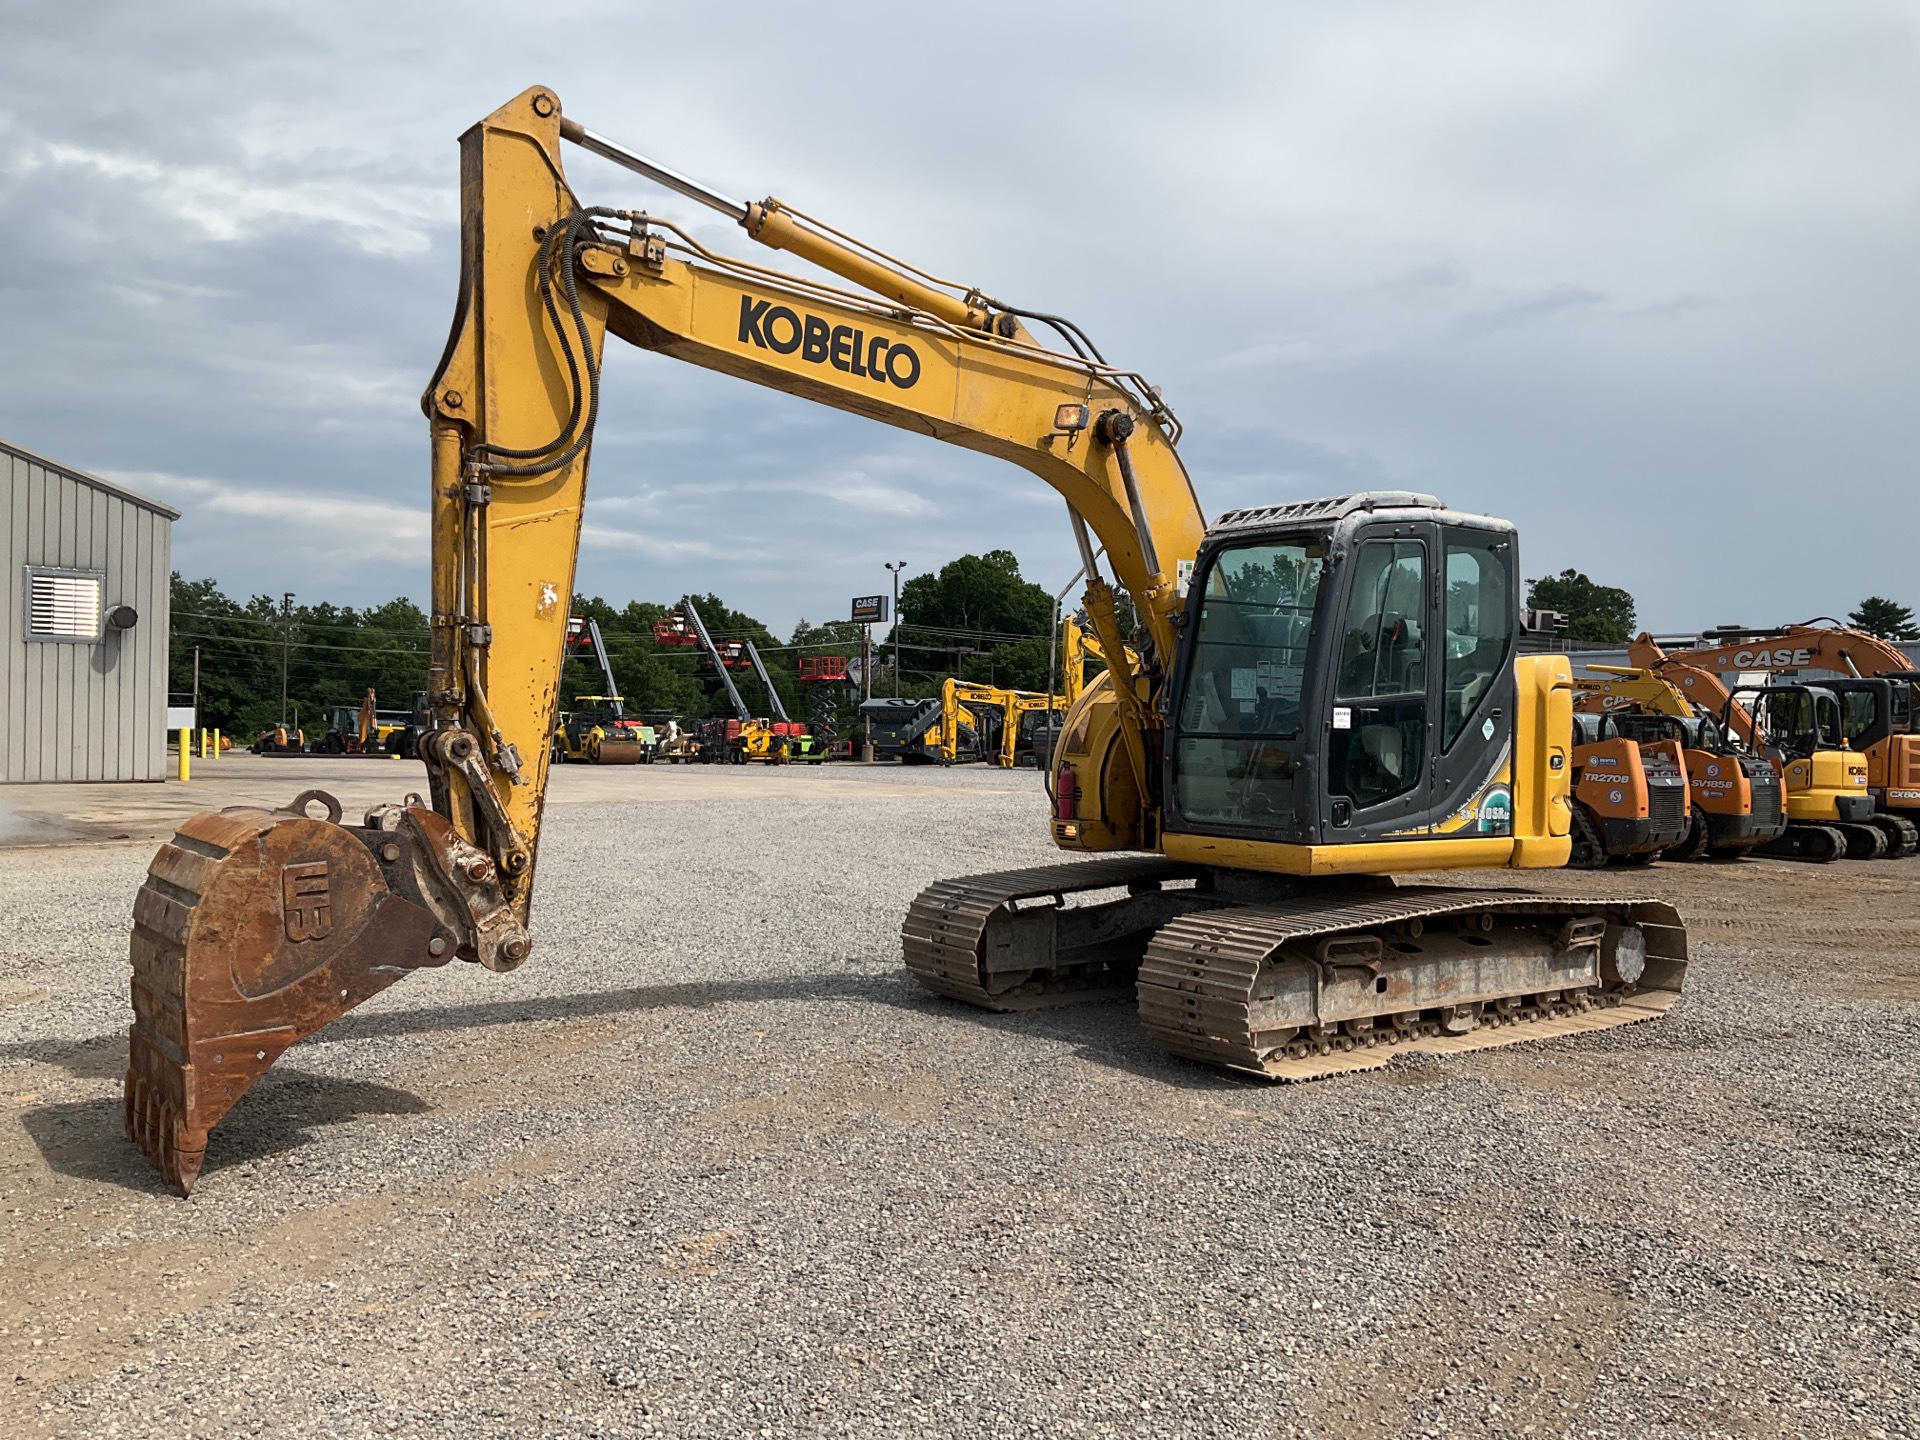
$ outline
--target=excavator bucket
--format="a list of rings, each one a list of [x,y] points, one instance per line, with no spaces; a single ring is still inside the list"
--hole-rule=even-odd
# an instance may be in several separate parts
[[[367,827],[342,826],[338,802],[318,791],[304,793],[283,811],[243,808],[195,815],[157,853],[135,902],[131,943],[133,1023],[125,1088],[125,1118],[129,1135],[168,1183],[187,1195],[201,1173],[211,1129],[286,1049],[418,968],[446,963],[457,942],[423,901],[424,852],[447,825],[431,812],[389,805],[369,814]],[[329,810],[324,821],[306,813],[317,802]]]

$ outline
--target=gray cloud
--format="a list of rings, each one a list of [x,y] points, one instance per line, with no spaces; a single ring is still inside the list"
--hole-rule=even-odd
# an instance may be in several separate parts
[[[457,132],[529,83],[551,83],[585,122],[736,194],[776,193],[937,271],[1081,320],[1107,351],[1160,381],[1189,426],[1185,453],[1208,510],[1371,485],[1419,487],[1520,522],[1530,574],[1576,565],[1634,590],[1653,625],[1776,621],[1847,606],[1872,589],[1920,603],[1906,538],[1920,520],[1912,401],[1920,207],[1920,24],[1908,4],[1577,4],[975,5],[967,9],[754,3],[729,6],[6,5],[0,67],[0,433],[178,503],[177,561],[237,587],[359,602],[424,591],[425,428],[415,405],[451,319]],[[1059,501],[1022,473],[963,452],[615,347],[579,583],[614,600],[712,589],[782,625],[884,584],[883,559],[930,567],[965,549],[1007,546],[1051,589],[1074,567]],[[737,230],[588,156],[570,170],[589,197],[673,214],[723,249],[750,248]]]

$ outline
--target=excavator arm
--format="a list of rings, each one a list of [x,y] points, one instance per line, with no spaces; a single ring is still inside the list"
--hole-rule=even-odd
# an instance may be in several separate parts
[[[1693,718],[1694,709],[1677,685],[1653,671],[1632,667],[1590,666],[1605,678],[1574,680],[1575,709],[1587,713],[1601,713],[1625,707],[1638,707],[1653,713],[1684,719]]]
[[[1654,666],[1664,661],[1679,661],[1723,676],[1740,673],[1814,669],[1856,678],[1912,674],[1914,665],[1907,655],[1892,643],[1824,618],[1774,629],[1750,631],[1732,630],[1713,632],[1683,649],[1668,651],[1651,634],[1643,633],[1634,640],[1629,656],[1635,666]]]
[[[1112,588],[1100,576],[1096,545],[1131,600],[1146,641],[1143,671],[1115,676],[1129,758],[1143,793],[1153,787],[1150,682],[1172,655],[1181,569],[1196,554],[1205,522],[1176,448],[1178,422],[1140,376],[1108,365],[1075,326],[1056,321],[1068,348],[1041,348],[1011,308],[908,267],[773,199],[747,205],[709,191],[562,118],[553,93],[536,86],[462,136],[462,283],[453,334],[423,401],[433,432],[434,649],[430,696],[443,740],[427,754],[437,809],[494,855],[515,914],[524,923],[546,775],[540,748],[525,742],[552,721],[561,626],[575,562],[604,336],[1020,464],[1062,494],[1089,574],[1088,611],[1105,653],[1124,653]],[[714,253],[677,225],[640,211],[580,206],[562,168],[562,136],[736,219],[754,240],[794,254],[862,288],[854,290]],[[487,773],[441,753],[469,738]]]
[[[431,796],[374,808],[352,825],[329,796],[309,792],[281,810],[250,808],[194,817],[155,858],[135,908],[132,1040],[126,1094],[128,1132],[183,1194],[199,1175],[210,1129],[286,1048],[414,970],[461,958],[509,971],[530,954],[529,916],[606,337],[1005,460],[1029,470],[1063,496],[1088,580],[1086,608],[1103,654],[1126,655],[1114,585],[1132,601],[1140,665],[1117,668],[1102,700],[1116,707],[1134,791],[1152,795],[1158,742],[1152,690],[1171,664],[1185,576],[1206,526],[1177,450],[1178,420],[1140,375],[1111,365],[1071,322],[1014,308],[900,262],[774,199],[746,205],[706,189],[567,120],[552,90],[535,86],[461,136],[461,274],[452,333],[421,403],[430,423],[432,627],[427,701],[432,726],[419,740]],[[718,254],[675,223],[642,211],[583,205],[563,167],[563,139],[732,217],[754,241],[808,262],[842,283]],[[1039,343],[1026,320],[1060,336],[1058,349]]]

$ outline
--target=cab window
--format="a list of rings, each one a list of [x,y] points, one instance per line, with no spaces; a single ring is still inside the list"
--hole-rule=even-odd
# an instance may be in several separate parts
[[[1846,690],[1839,697],[1842,713],[1842,732],[1849,743],[1856,745],[1860,738],[1875,726],[1877,715],[1877,696],[1871,689]]]
[[[1762,690],[1735,693],[1733,700],[1754,714],[1764,738],[1790,756],[1804,758],[1821,749],[1837,748],[1841,739],[1839,703],[1831,692],[1815,692],[1799,689]]]
[[[1512,547],[1508,539],[1465,533],[1448,534],[1445,552],[1445,648],[1442,748],[1449,751],[1509,662],[1508,651],[1517,614],[1510,567]]]
[[[1324,568],[1325,544],[1318,539],[1254,543],[1221,551],[1208,571],[1184,693],[1177,708],[1179,732],[1174,755],[1175,794],[1182,816],[1195,821],[1271,827],[1294,820],[1292,764],[1300,728],[1300,699],[1310,633]]]
[[[1353,585],[1339,651],[1328,762],[1328,793],[1348,796],[1361,810],[1402,794],[1416,786],[1426,765],[1428,636],[1425,628],[1426,550],[1418,541],[1367,541],[1355,552]]]

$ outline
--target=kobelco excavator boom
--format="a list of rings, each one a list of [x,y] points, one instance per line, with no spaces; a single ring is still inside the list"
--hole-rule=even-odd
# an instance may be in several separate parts
[[[183,1192],[201,1172],[211,1127],[286,1047],[413,970],[459,958],[504,971],[526,960],[542,810],[606,337],[1010,461],[1062,496],[1087,580],[1082,606],[1109,667],[1075,700],[1051,765],[1052,836],[1065,850],[1146,852],[934,885],[902,926],[907,967],[932,990],[994,1009],[1027,1008],[1138,981],[1143,1022],[1167,1049],[1210,1062],[1292,1079],[1380,1063],[1394,1043],[1453,1050],[1658,1015],[1680,989],[1685,935],[1670,906],[1475,890],[1394,888],[1398,872],[1561,865],[1568,854],[1569,667],[1563,658],[1514,656],[1518,565],[1512,526],[1400,491],[1239,511],[1208,527],[1176,449],[1181,427],[1155,387],[1104,357],[1075,324],[921,272],[772,198],[749,205],[716,193],[565,118],[552,90],[534,87],[462,136],[461,281],[452,335],[422,402],[431,430],[432,596],[431,727],[419,742],[431,790],[347,823],[327,797],[193,818],[158,855],[136,905],[133,1049],[126,1091],[130,1132]],[[680,226],[641,210],[582,204],[561,165],[563,139],[730,216],[753,238],[838,278],[791,274],[711,251]],[[1123,590],[1137,627],[1123,635],[1116,596]]]

